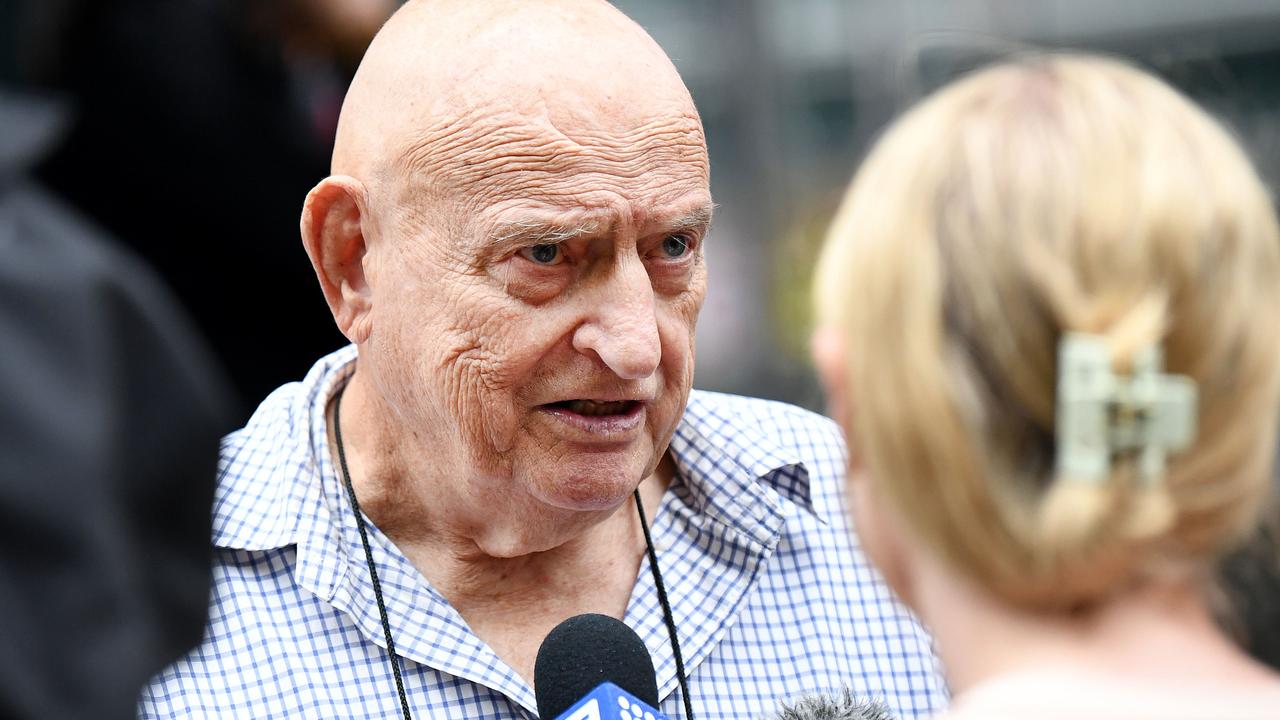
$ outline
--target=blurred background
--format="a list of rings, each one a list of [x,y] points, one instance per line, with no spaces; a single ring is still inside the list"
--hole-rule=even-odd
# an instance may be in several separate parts
[[[25,172],[77,214],[145,259],[170,285],[212,347],[238,391],[241,419],[276,386],[302,377],[315,359],[342,345],[299,239],[298,221],[304,196],[327,171],[343,93],[371,37],[399,3],[394,0],[0,0],[0,81],[23,92],[21,104],[11,95],[9,123],[0,133],[43,121],[46,148],[26,161]]]
[[[398,0],[0,0],[0,246],[30,251],[43,267],[0,254],[0,277],[26,293],[53,287],[59,268],[74,267],[74,254],[41,256],[37,230],[54,231],[49,247],[115,248],[141,257],[173,292],[233,385],[225,390],[213,368],[192,380],[192,394],[126,354],[106,359],[134,370],[130,404],[114,375],[103,375],[102,404],[124,406],[119,423],[87,406],[78,371],[56,383],[93,437],[143,437],[138,457],[152,457],[150,443],[163,445],[176,407],[151,413],[151,425],[138,425],[134,404],[200,408],[196,399],[235,397],[233,410],[201,419],[210,465],[218,434],[241,423],[272,388],[302,377],[317,357],[342,345],[299,240],[298,219],[305,194],[325,174],[343,93],[367,44]],[[1270,184],[1280,180],[1280,0],[617,0],[670,54],[700,107],[710,147],[717,218],[709,243],[710,291],[699,324],[697,386],[822,406],[807,354],[809,276],[822,233],[859,161],[884,125],[920,96],[975,66],[1029,49],[1074,48],[1122,55],[1159,74],[1223,119],[1241,139]],[[1229,623],[1254,654],[1280,668],[1280,516],[1278,509],[1271,524],[1220,571]],[[151,502],[134,516],[154,531],[165,517],[189,553],[173,566],[194,573],[184,604],[184,633],[197,634],[203,620],[211,471],[174,515],[174,499],[125,487],[121,497]],[[115,459],[121,478],[167,488],[190,472],[165,467],[144,478],[114,444],[88,454],[58,415],[46,451],[54,459],[80,454],[87,469],[64,473],[79,485],[101,484],[93,469]],[[9,451],[0,454],[0,491],[41,493],[53,464],[23,464]],[[61,304],[67,330],[83,330],[89,348],[114,334],[93,318],[99,295],[78,294],[81,304]],[[185,319],[157,289],[134,312],[184,338]],[[14,391],[26,391],[25,371],[22,336],[1,322],[10,362]],[[130,289],[141,267],[113,254],[96,275]],[[5,309],[38,337],[55,324],[12,298]],[[92,495],[46,491],[55,530],[67,523],[66,498]],[[0,494],[0,510],[22,521],[25,506]],[[203,347],[181,353],[180,368],[203,364]],[[19,569],[40,565],[21,551],[5,556]],[[127,717],[142,673],[118,705]],[[144,624],[163,614],[141,605],[135,616]],[[54,359],[75,355],[67,345],[47,344]],[[89,620],[120,630],[120,618],[94,615]],[[31,419],[14,410],[10,427],[29,428]],[[84,273],[69,272],[67,292],[79,290]],[[135,557],[151,559],[164,543],[149,543]],[[34,687],[33,683],[0,677],[0,687]],[[106,566],[91,556],[83,567]],[[114,547],[86,540],[84,548]]]
[[[711,289],[700,323],[697,386],[821,406],[806,353],[808,275],[822,231],[863,153],[882,127],[914,99],[975,65],[1028,49],[1061,47],[1100,50],[1128,57],[1154,70],[1228,121],[1270,180],[1280,172],[1280,0],[618,0],[617,6],[648,29],[676,63],[701,109],[711,151],[717,220],[709,245]],[[300,378],[316,357],[340,344],[298,238],[297,221],[304,194],[325,172],[342,93],[370,37],[398,0],[0,0],[0,77],[57,99],[63,112],[60,138],[33,168],[37,177],[69,203],[148,260],[174,288],[218,353],[242,397],[245,412],[280,383]]]
[[[1156,72],[1225,120],[1242,138],[1270,182],[1280,178],[1280,0],[832,0],[618,0],[617,5],[647,28],[674,60],[698,104],[707,130],[718,211],[709,245],[711,290],[699,324],[698,387],[772,397],[819,409],[821,403],[807,359],[808,276],[821,235],[859,161],[883,126],[914,100],[962,72],[999,57],[1031,49],[1064,48],[1095,50],[1127,57]]]

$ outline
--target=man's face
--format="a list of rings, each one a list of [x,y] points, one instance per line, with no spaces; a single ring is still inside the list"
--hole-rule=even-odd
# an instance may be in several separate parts
[[[616,506],[657,464],[682,413],[692,383],[695,321],[706,291],[703,245],[711,213],[706,154],[698,119],[690,112],[672,112],[642,124],[592,122],[583,130],[580,116],[511,118],[432,129],[449,143],[450,153],[423,152],[400,186],[381,248],[367,272],[376,279],[373,329],[367,355],[378,366],[375,375],[413,451],[432,455],[421,459],[465,479],[472,498],[506,508],[513,493],[563,510],[599,510]]]

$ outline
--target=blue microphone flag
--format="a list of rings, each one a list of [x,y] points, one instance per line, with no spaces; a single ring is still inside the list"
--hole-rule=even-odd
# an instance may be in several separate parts
[[[598,686],[554,720],[670,720],[664,714],[613,683],[605,681]]]

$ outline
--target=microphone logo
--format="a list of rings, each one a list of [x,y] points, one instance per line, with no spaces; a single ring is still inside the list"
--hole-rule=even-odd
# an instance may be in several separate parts
[[[650,706],[611,682],[604,682],[555,720],[665,720],[665,716],[658,713]]]

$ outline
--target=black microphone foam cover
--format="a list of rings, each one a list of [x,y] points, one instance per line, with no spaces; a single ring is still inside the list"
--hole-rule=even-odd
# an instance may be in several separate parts
[[[539,715],[542,720],[553,720],[603,682],[611,682],[652,707],[658,707],[658,696],[655,674],[650,654],[639,636],[623,622],[608,616],[597,614],[585,614],[569,618],[553,628],[540,646],[535,662],[534,675],[535,696]]]

